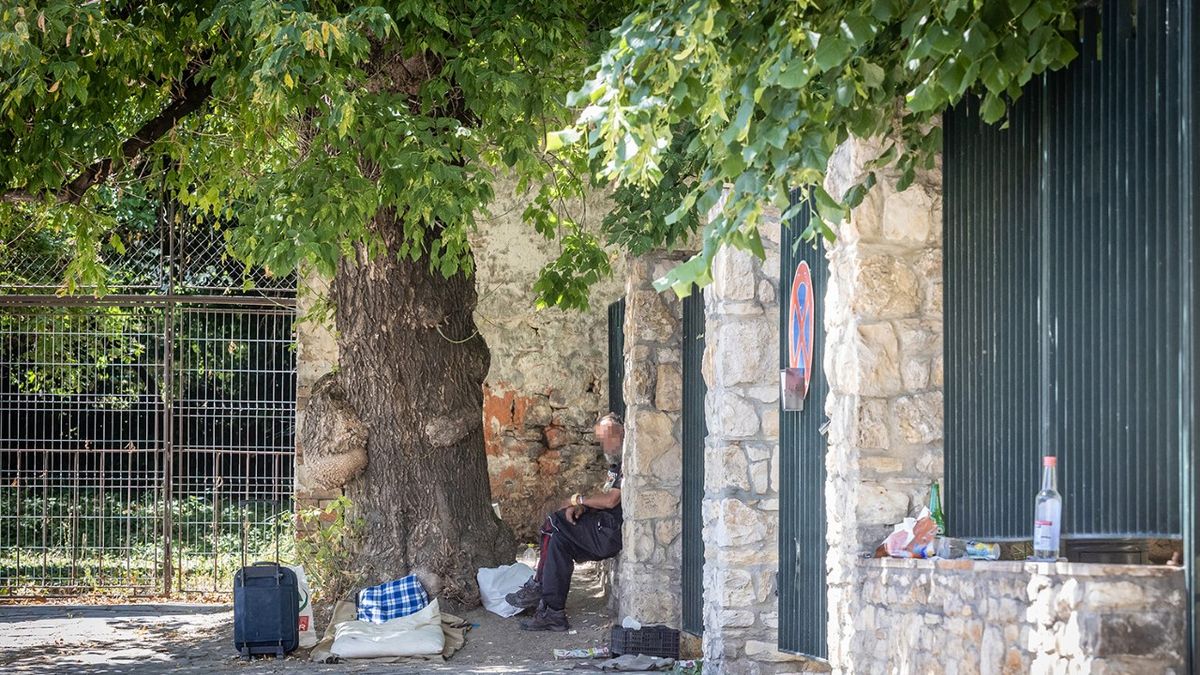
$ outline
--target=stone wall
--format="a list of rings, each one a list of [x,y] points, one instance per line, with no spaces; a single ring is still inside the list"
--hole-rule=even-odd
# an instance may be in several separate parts
[[[594,491],[605,481],[607,467],[592,431],[596,419],[607,412],[607,306],[623,294],[624,261],[613,260],[614,276],[593,288],[589,311],[535,310],[532,287],[539,270],[558,252],[556,244],[541,240],[521,218],[529,196],[515,193],[512,181],[497,182],[492,214],[470,238],[476,253],[479,300],[475,319],[491,350],[491,364],[485,387],[484,424],[493,499],[498,502],[502,517],[523,541],[533,542],[550,501],[556,504],[571,493]],[[595,227],[609,206],[598,194],[583,202],[569,203],[570,212]]]
[[[604,482],[606,467],[591,428],[596,419],[607,411],[607,304],[619,298],[623,290],[623,260],[614,260],[614,276],[595,287],[590,311],[535,310],[532,287],[539,269],[558,252],[555,244],[543,240],[520,218],[530,195],[517,194],[512,180],[497,181],[491,213],[470,237],[477,261],[476,279],[479,297],[475,320],[491,351],[491,364],[484,391],[484,429],[493,496],[503,517],[522,541],[533,542],[548,505],[574,492],[594,490]],[[331,329],[318,321],[304,321],[297,325],[298,355],[297,425],[301,424],[312,383],[337,365],[337,347]],[[297,448],[297,492],[302,504],[324,504],[339,492],[312,490],[304,484],[303,449]],[[568,205],[572,212],[594,226],[605,212],[608,203],[598,196]],[[327,289],[327,281],[309,279],[316,292],[301,298],[301,314]]]
[[[705,447],[704,544],[705,548],[703,653],[706,671],[755,674],[824,669],[824,665],[778,651],[778,601],[777,594],[780,460],[778,391],[780,223],[777,214],[768,218],[760,228],[767,259],[761,260],[746,252],[725,247],[713,260],[713,283],[705,290],[706,314],[704,369],[708,431]]]
[[[825,410],[830,420],[826,491],[828,557],[829,659],[836,672],[873,672],[862,665],[856,632],[863,568],[862,554],[872,550],[895,524],[927,500],[929,481],[942,478],[942,369],[941,170],[922,174],[908,190],[899,193],[892,187],[898,177],[885,169],[876,187],[838,230],[838,239],[829,252],[830,283],[825,298],[826,353],[824,365],[830,388]],[[879,150],[878,144],[853,139],[842,145],[832,158],[826,188],[831,194],[842,194]]]
[[[1045,563],[906,560],[878,559],[865,565],[853,650],[857,654],[854,673],[910,672],[933,673],[1185,673],[1186,591],[1182,569],[1151,566]]]
[[[615,592],[620,616],[633,616],[643,623],[660,623],[679,627],[681,615],[681,501],[682,477],[681,412],[682,304],[674,294],[655,292],[652,283],[687,255],[660,251],[628,262],[626,278],[625,361],[626,436],[623,451],[622,507],[624,516],[623,543]]]

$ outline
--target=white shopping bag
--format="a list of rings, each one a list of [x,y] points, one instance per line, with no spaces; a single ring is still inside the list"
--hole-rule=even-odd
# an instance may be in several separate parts
[[[311,600],[311,592],[302,566],[287,566],[295,572],[298,584],[299,608],[298,628],[299,644],[300,648],[311,648],[317,644],[318,638],[315,628],[313,610]]]
[[[510,617],[520,613],[522,609],[514,606],[505,601],[506,595],[522,587],[534,574],[533,568],[521,563],[515,563],[511,565],[494,568],[479,568],[477,575],[481,599],[486,609],[503,617]]]

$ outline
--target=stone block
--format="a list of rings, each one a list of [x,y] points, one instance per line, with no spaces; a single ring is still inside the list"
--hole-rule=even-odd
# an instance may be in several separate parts
[[[682,386],[681,371],[677,364],[660,364],[657,368],[655,394],[655,407],[664,411],[681,411]]]
[[[907,444],[913,445],[931,443],[941,440],[943,435],[943,395],[941,390],[895,399],[894,412],[899,440]]]
[[[855,511],[860,525],[891,525],[899,522],[908,515],[910,504],[909,496],[905,490],[891,485],[868,481],[863,481],[859,488]]]
[[[852,313],[864,320],[873,320],[911,316],[920,308],[924,299],[917,275],[904,260],[883,253],[865,254],[855,262],[848,289],[842,289],[844,300],[849,303]]]
[[[754,591],[752,579],[750,573],[741,569],[723,569],[717,571],[716,580],[716,592],[714,599],[718,608],[723,609],[749,609],[754,603]]]
[[[705,474],[705,487],[706,491],[719,492],[727,489],[740,490],[749,490],[748,465],[743,447],[737,443],[724,444],[706,447]]]
[[[1165,613],[1155,612],[1108,613],[1099,616],[1099,632],[1095,655],[1101,657],[1125,655],[1136,656],[1151,656],[1171,654],[1183,644],[1180,617],[1171,617]]]
[[[677,482],[681,475],[682,447],[675,435],[675,421],[672,416],[654,409],[638,407],[631,410],[627,424],[624,454],[627,473],[642,474]]]
[[[1100,610],[1123,609],[1144,606],[1146,596],[1141,586],[1129,581],[1118,581],[1094,580],[1088,583],[1084,599],[1085,608],[1093,611]]]
[[[712,267],[713,282],[711,286],[714,298],[723,301],[751,300],[755,297],[756,285],[755,269],[756,261],[751,253],[729,246],[721,248],[713,258]]]
[[[870,474],[892,474],[901,472],[904,467],[903,462],[898,458],[890,456],[864,455],[859,462],[861,470],[865,473]]]
[[[745,610],[721,609],[716,613],[716,625],[711,626],[707,625],[704,627],[708,630],[716,629],[717,630],[728,628],[745,628],[754,624],[755,616],[753,612]]]
[[[755,463],[750,466],[750,486],[752,491],[757,494],[767,494],[770,490],[770,462],[766,461],[761,461]]]
[[[740,396],[727,392],[714,393],[710,390],[709,399],[714,407],[715,417],[709,417],[709,434],[720,438],[733,439],[750,438],[756,436],[760,428],[760,423],[756,406]]]
[[[900,374],[898,345],[895,332],[889,322],[858,325],[848,333],[842,333],[835,342],[831,334],[825,367],[830,376],[831,389],[840,393],[872,397],[889,397],[903,392],[903,382]]]
[[[626,520],[641,520],[661,518],[676,518],[680,516],[680,498],[678,494],[661,490],[638,490],[628,502],[623,498],[624,511]]]
[[[745,653],[748,658],[758,661],[777,663],[800,660],[802,657],[792,654],[780,652],[774,643],[755,640],[748,640],[745,644]]]
[[[677,518],[666,518],[655,523],[655,537],[656,541],[660,547],[665,547],[675,543],[681,532],[681,520]]]
[[[623,388],[623,395],[625,402],[628,406],[651,405],[655,394],[657,369],[653,363],[649,361],[649,354],[645,360],[627,360],[625,378]]]
[[[626,334],[627,341],[632,342],[638,341],[668,343],[677,338],[681,325],[681,318],[677,311],[678,303],[673,303],[664,295],[652,290],[637,290],[626,295],[626,329],[632,329],[633,335]]]
[[[764,438],[771,439],[777,439],[779,436],[779,408],[772,406],[763,411],[761,415],[761,421],[762,427],[761,434]]]
[[[719,322],[706,337],[706,351],[711,350],[713,354],[714,376],[713,387],[730,387],[738,385],[771,385],[777,388],[778,320],[775,316],[757,315]]]
[[[932,239],[935,230],[940,228],[941,222],[933,218],[933,195],[918,186],[899,192],[893,190],[888,186],[880,185],[884,194],[880,233],[883,238],[891,242],[907,244],[920,244]]]
[[[768,528],[767,523],[768,515],[751,507],[742,501],[735,499],[720,499],[717,505],[717,517],[714,527],[714,540],[719,547],[759,546],[768,539]]]

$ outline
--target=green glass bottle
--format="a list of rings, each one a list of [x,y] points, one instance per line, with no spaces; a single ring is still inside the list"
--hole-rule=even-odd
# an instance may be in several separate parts
[[[944,535],[946,531],[945,524],[945,519],[941,504],[939,485],[937,481],[932,481],[930,487],[929,512],[936,525],[938,536]]]

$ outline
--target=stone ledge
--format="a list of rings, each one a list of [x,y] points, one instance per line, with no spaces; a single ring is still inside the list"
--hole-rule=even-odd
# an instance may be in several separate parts
[[[1067,562],[997,561],[962,559],[928,559],[872,558],[862,560],[863,566],[886,569],[963,571],[1006,574],[1021,573],[1070,577],[1111,577],[1115,576],[1150,577],[1169,577],[1175,575],[1182,577],[1184,568],[1174,566]]]

